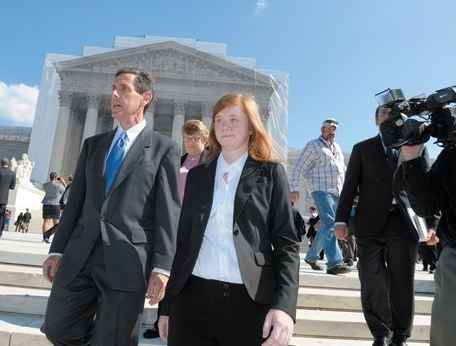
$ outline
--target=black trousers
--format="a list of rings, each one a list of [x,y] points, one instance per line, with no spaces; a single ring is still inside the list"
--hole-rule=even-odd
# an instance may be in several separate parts
[[[1,238],[5,225],[5,218],[6,208],[6,204],[0,204],[0,236]]]
[[[250,298],[244,285],[227,283],[213,280],[208,280],[192,276],[181,292],[172,302],[170,312],[168,346],[260,346],[263,341],[262,332],[264,321],[270,306],[256,303]]]
[[[419,244],[419,248],[418,250],[421,257],[423,264],[423,266],[426,270],[429,266],[430,271],[436,269],[437,255],[437,250],[435,245],[428,245],[424,242]]]
[[[41,329],[54,346],[78,346],[82,345],[101,346],[138,346],[138,336],[141,319],[141,315],[144,306],[145,292],[132,292],[112,290],[109,286],[106,277],[102,246],[97,243],[84,268],[68,286],[59,286],[58,273],[54,281],[49,299],[44,323]]]
[[[338,243],[343,255],[344,262],[346,262],[350,260],[352,261],[356,261],[356,255],[357,257],[356,250],[356,243],[355,238],[353,235],[349,235],[346,240],[339,240]]]
[[[410,337],[414,313],[414,275],[418,244],[413,238],[403,218],[398,211],[394,211],[390,215],[382,236],[371,238],[356,237],[359,257],[359,277],[361,284],[361,299],[364,316],[372,335],[376,338],[393,336],[394,340],[403,341]]]

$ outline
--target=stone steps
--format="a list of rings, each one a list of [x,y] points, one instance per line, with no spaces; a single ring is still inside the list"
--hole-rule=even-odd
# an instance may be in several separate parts
[[[27,234],[12,232],[5,232],[1,239],[0,256],[0,263],[33,266],[41,266],[41,265],[47,256],[49,249],[49,244],[42,242],[42,236],[35,234]]]
[[[17,287],[26,287],[35,288],[50,289],[51,285],[43,276],[41,267],[32,266],[28,266],[13,264],[4,264],[0,263],[0,285],[5,285]]]
[[[299,290],[297,309],[311,309],[341,311],[361,311],[360,295],[359,291],[331,289],[305,288],[301,287]],[[4,312],[29,314],[36,315],[44,315],[49,293],[49,289],[33,288],[28,288],[13,286],[0,286],[0,311]],[[417,314],[429,315],[431,312],[433,297],[429,295],[425,295],[417,294],[415,298],[415,310]],[[150,308],[146,303],[145,308],[146,312]]]
[[[50,284],[42,277],[41,264],[47,254],[49,245],[42,242],[40,235],[10,233],[0,239],[0,346],[32,345],[49,345],[39,330],[49,294]],[[356,270],[350,273],[338,276],[328,275],[323,272],[312,271],[302,258],[300,273],[300,286],[298,299],[297,322],[295,328],[295,337],[292,344],[296,346],[321,345],[351,345],[356,346],[371,345],[370,334],[364,320],[361,309],[358,274]],[[418,342],[415,346],[424,346],[429,338],[430,314],[434,290],[433,275],[416,271],[416,315],[412,340]],[[155,321],[156,309],[146,303],[143,318],[143,327],[149,326]],[[152,343],[143,340],[140,345],[162,345],[159,343]],[[3,344],[3,340],[9,341]]]
[[[352,272],[341,275],[328,275],[324,272],[319,272],[311,270],[309,266],[302,259],[300,270],[300,277],[299,284],[301,287],[328,288],[352,290],[360,291],[360,284],[356,268],[354,268]],[[434,294],[434,275],[426,272],[416,271],[415,276],[415,292],[422,294]]]
[[[339,289],[313,288],[302,287],[299,289],[298,302],[298,308],[309,309],[328,310],[351,311],[362,311],[359,291]],[[431,315],[433,296],[428,294],[415,294],[415,314]]]
[[[295,334],[302,336],[337,338],[368,339],[372,337],[371,336],[363,316],[362,312],[330,311],[307,309],[297,309],[297,321],[295,327]],[[430,315],[415,315],[411,340],[414,341],[425,342],[429,340],[430,330]]]
[[[369,338],[369,332],[361,312],[342,311],[336,306],[330,302],[340,300],[339,304],[345,310],[348,304],[344,297],[352,299],[351,303],[356,304],[354,300],[357,292],[351,291],[333,292],[333,290],[318,292],[319,290],[300,288],[300,299],[304,300],[298,304],[297,319],[295,330],[296,335],[305,336],[355,338]],[[9,286],[0,286],[0,311],[6,313],[13,313],[28,316],[42,316],[45,311],[49,290],[43,289],[20,288]],[[420,341],[427,340],[429,334],[430,316],[417,314],[415,319],[413,339]],[[143,319],[144,325],[150,325],[155,321],[156,313],[156,308],[146,303]],[[433,299],[429,297],[420,297],[417,301],[417,306],[423,306],[430,307],[429,302]],[[426,310],[427,314],[431,310]],[[328,310],[332,309],[337,311]]]
[[[39,330],[42,323],[42,318],[20,315],[0,313],[0,346],[52,346]],[[289,345],[298,346],[371,346],[372,341],[355,339],[355,336],[351,336],[351,339],[307,337],[299,336],[295,336]],[[146,345],[165,346],[166,344],[157,339],[140,339],[140,346]],[[409,342],[408,346],[425,346],[430,345],[426,342]]]
[[[41,266],[36,265],[30,266],[19,264],[2,263],[0,262],[0,285],[6,285],[37,288],[50,288],[50,284],[43,278],[42,273]],[[339,289],[359,291],[360,287],[357,271],[342,275],[334,276],[312,271],[305,263],[301,266],[300,275],[300,287],[331,289]],[[415,282],[416,293],[423,294],[434,294],[434,285],[433,276],[427,273],[417,272]],[[0,258],[5,251],[4,249],[0,249]],[[15,258],[21,257],[14,253]],[[20,256],[28,256],[26,253]]]

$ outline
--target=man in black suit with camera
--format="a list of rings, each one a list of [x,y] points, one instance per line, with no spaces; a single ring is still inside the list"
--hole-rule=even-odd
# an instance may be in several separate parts
[[[398,164],[398,153],[396,149],[387,148],[380,134],[355,145],[350,158],[336,216],[336,236],[340,239],[345,239],[347,235],[347,226],[355,197],[359,195],[357,210],[354,220],[356,241],[358,249],[359,261],[358,266],[361,285],[361,298],[364,316],[374,339],[373,346],[404,345],[411,333],[414,311],[414,275],[418,241],[416,230],[408,215],[407,209],[410,205],[406,194],[403,190],[400,180],[392,181]],[[375,114],[376,124],[379,126],[390,117],[390,109],[378,107]]]

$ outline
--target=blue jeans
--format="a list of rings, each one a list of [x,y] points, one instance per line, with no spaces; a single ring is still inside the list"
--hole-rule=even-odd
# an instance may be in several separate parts
[[[338,265],[342,264],[343,260],[342,254],[335,236],[334,229],[335,215],[338,201],[338,197],[330,193],[320,191],[316,191],[311,193],[319,213],[321,225],[320,229],[317,233],[307,254],[305,260],[309,262],[316,262],[319,258],[319,254],[323,248],[327,259],[327,268],[329,269]]]

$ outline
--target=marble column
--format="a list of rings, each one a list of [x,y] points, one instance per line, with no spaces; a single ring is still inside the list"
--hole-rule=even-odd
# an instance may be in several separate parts
[[[182,128],[185,122],[185,102],[181,101],[175,101],[174,106],[174,113],[172,131],[172,138],[179,144],[179,148],[182,148]]]
[[[153,129],[154,127],[154,121],[155,107],[156,103],[154,101],[148,108],[145,114],[145,118],[148,125],[152,126]]]
[[[208,102],[203,102],[202,105],[202,121],[207,127],[209,130],[212,123],[212,115],[213,107],[212,103]]]
[[[51,158],[50,167],[50,171],[56,171],[59,175],[63,166],[64,157],[66,145],[67,140],[69,139],[67,135],[69,126],[72,98],[72,93],[64,90],[60,90],[59,93],[59,112],[57,124],[55,131],[53,146],[52,151],[53,153]]]
[[[100,99],[101,99],[99,95],[88,95],[88,106],[85,118],[83,134],[81,144],[81,149],[85,139],[96,134],[98,119],[98,110]]]

